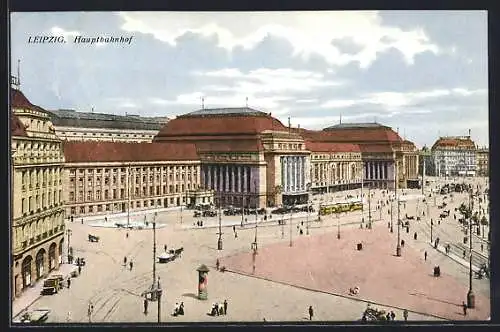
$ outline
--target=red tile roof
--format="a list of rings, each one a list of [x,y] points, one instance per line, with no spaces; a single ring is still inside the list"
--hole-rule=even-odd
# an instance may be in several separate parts
[[[235,116],[223,116],[201,117],[181,117],[171,120],[163,127],[155,138],[155,141],[161,141],[162,137],[182,136],[203,135],[236,135],[257,134],[267,130],[287,130],[287,128],[278,120],[268,115],[264,116],[253,116],[249,115],[247,116],[237,115]]]
[[[436,141],[432,147],[432,151],[433,150],[437,148],[457,148],[474,149],[475,147],[475,143],[468,136],[466,137],[441,137]]]
[[[338,129],[332,129],[317,131],[295,128],[294,131],[300,133],[304,138],[308,138],[317,141],[343,142],[358,143],[363,144],[363,143],[386,142],[401,142],[402,140],[400,136],[389,127],[382,126],[377,128],[358,128],[346,129],[342,128]]]
[[[360,148],[362,152],[367,153],[392,153],[393,151],[393,147],[392,149],[391,145],[385,144],[360,144]]]
[[[113,162],[142,161],[160,161],[183,160],[198,160],[195,144],[189,143],[138,143],[116,142],[80,141],[64,141],[63,145],[66,162]]]
[[[14,136],[21,136],[26,137],[27,135],[25,126],[17,116],[11,112],[10,121],[10,125],[11,135]]]
[[[263,147],[262,143],[258,138],[253,140],[236,140],[202,141],[196,142],[196,145],[198,152],[255,152],[262,151]]]
[[[11,88],[11,98],[10,100],[12,109],[13,108],[25,108],[33,110],[44,111],[46,111],[44,109],[38,106],[31,103],[20,90],[14,89]]]
[[[319,142],[308,140],[306,140],[305,143],[306,148],[312,152],[361,152],[359,145],[355,144],[347,143],[341,143],[323,142]]]

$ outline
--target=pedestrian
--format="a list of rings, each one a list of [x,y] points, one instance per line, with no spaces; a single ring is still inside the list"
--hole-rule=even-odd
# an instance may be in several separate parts
[[[165,243],[164,248],[165,253],[167,250],[167,245]]]
[[[69,277],[67,280],[67,288],[69,289],[71,284],[71,280]]]
[[[403,312],[403,316],[405,321],[409,320],[408,319],[408,310],[405,309]]]
[[[311,305],[309,308],[309,316],[310,320],[312,320],[313,314],[313,308]]]
[[[396,316],[396,315],[393,310],[392,312],[391,310],[390,315],[392,320],[394,321]]]
[[[126,238],[128,238],[129,237],[129,233],[127,231],[126,233]]]
[[[466,251],[464,248],[463,253],[463,259],[467,258],[466,257]]]
[[[484,248],[483,244],[481,244],[481,252],[482,252]]]
[[[127,262],[127,257],[125,256],[123,260],[123,265],[126,266]]]
[[[401,240],[401,247],[404,247],[405,241],[403,240]]]
[[[227,308],[228,304],[227,299],[225,299],[223,304],[224,308],[224,315],[227,315]]]
[[[68,311],[66,319],[67,322],[70,322],[71,320],[71,311]]]
[[[238,236],[236,230],[234,233],[236,239]]]
[[[130,265],[130,270],[132,270],[133,266],[133,262],[131,261],[130,260],[129,267]]]
[[[218,272],[220,264],[220,263],[218,258],[217,257],[216,264],[216,269]]]
[[[81,265],[78,265],[78,273],[80,276],[81,272]]]
[[[466,306],[465,302],[462,303],[463,313],[465,317],[467,314],[467,304]]]
[[[236,232],[236,229],[234,224],[233,227],[233,232]]]
[[[108,221],[106,216],[105,218],[105,222],[107,222]]]
[[[144,314],[147,315],[148,311],[148,301],[146,297],[144,300]]]
[[[440,225],[441,218],[439,218],[438,221],[438,225]]]
[[[415,232],[414,235],[414,240],[417,240],[417,232]]]
[[[427,251],[425,251],[424,254],[424,259],[426,262],[427,258]]]
[[[83,218],[81,218],[81,224],[83,224]]]
[[[391,320],[391,316],[390,313],[387,313],[386,318],[387,321],[390,321]]]

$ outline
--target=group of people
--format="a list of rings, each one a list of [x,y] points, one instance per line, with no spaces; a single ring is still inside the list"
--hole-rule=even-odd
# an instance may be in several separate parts
[[[125,256],[123,260],[123,266],[126,267],[127,265],[127,257]],[[133,266],[133,262],[131,259],[129,262],[129,269],[132,270]]]
[[[227,315],[227,310],[228,304],[227,300],[224,300],[224,301],[222,304],[216,303],[213,304],[211,310],[210,315],[213,316]]]
[[[176,303],[174,309],[173,314],[171,314],[175,317],[179,315],[184,315],[184,304],[182,301],[180,304]]]

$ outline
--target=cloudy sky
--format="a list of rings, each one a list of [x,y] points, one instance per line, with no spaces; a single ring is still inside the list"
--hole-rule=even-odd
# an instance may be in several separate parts
[[[201,12],[13,13],[11,17],[11,44],[12,68],[15,73],[17,60],[21,60],[22,90],[32,102],[48,109],[66,108],[107,113],[173,117],[200,108],[203,96],[206,108],[244,106],[247,98],[250,107],[270,112],[285,124],[290,116],[292,124],[316,130],[338,123],[341,114],[343,122],[377,122],[391,126],[419,146],[432,145],[438,135],[466,135],[471,128],[472,138],[480,145],[488,145],[487,15],[486,11],[429,11],[327,12],[237,12],[215,13]],[[131,45],[115,44],[81,45],[73,42],[75,36],[133,37]],[[38,35],[66,36],[65,44],[29,44],[28,37]]]

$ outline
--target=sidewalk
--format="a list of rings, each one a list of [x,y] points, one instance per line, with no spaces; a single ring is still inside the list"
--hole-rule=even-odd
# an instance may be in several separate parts
[[[82,218],[83,218],[84,222],[99,220],[104,220],[107,216],[108,222],[117,219],[121,219],[128,216],[128,212],[120,212],[122,213],[109,214],[95,215],[83,217],[76,217],[74,218],[74,222],[80,222]],[[163,208],[154,209],[150,209],[137,211],[131,211],[130,214],[131,217],[135,217],[139,216],[142,217],[145,215],[149,216],[155,213],[155,212],[160,213],[162,212],[177,211],[181,209],[180,205],[175,207]],[[185,206],[182,207],[186,210]]]
[[[446,256],[450,257],[453,260],[463,266],[468,268],[469,266],[469,261],[462,258],[452,253],[446,254],[445,247],[442,245],[438,245],[437,250],[439,252]],[[477,273],[479,270],[480,269],[476,266],[472,265],[472,270]],[[431,243],[428,243],[433,249],[434,247]]]
[[[41,297],[41,292],[43,288],[43,281],[48,278],[54,275],[63,275],[63,278],[66,279],[76,267],[76,265],[70,264],[61,264],[58,270],[54,270],[49,273],[46,277],[42,278],[31,287],[24,291],[18,298],[14,298],[12,304],[12,319],[13,319],[29,307]]]

